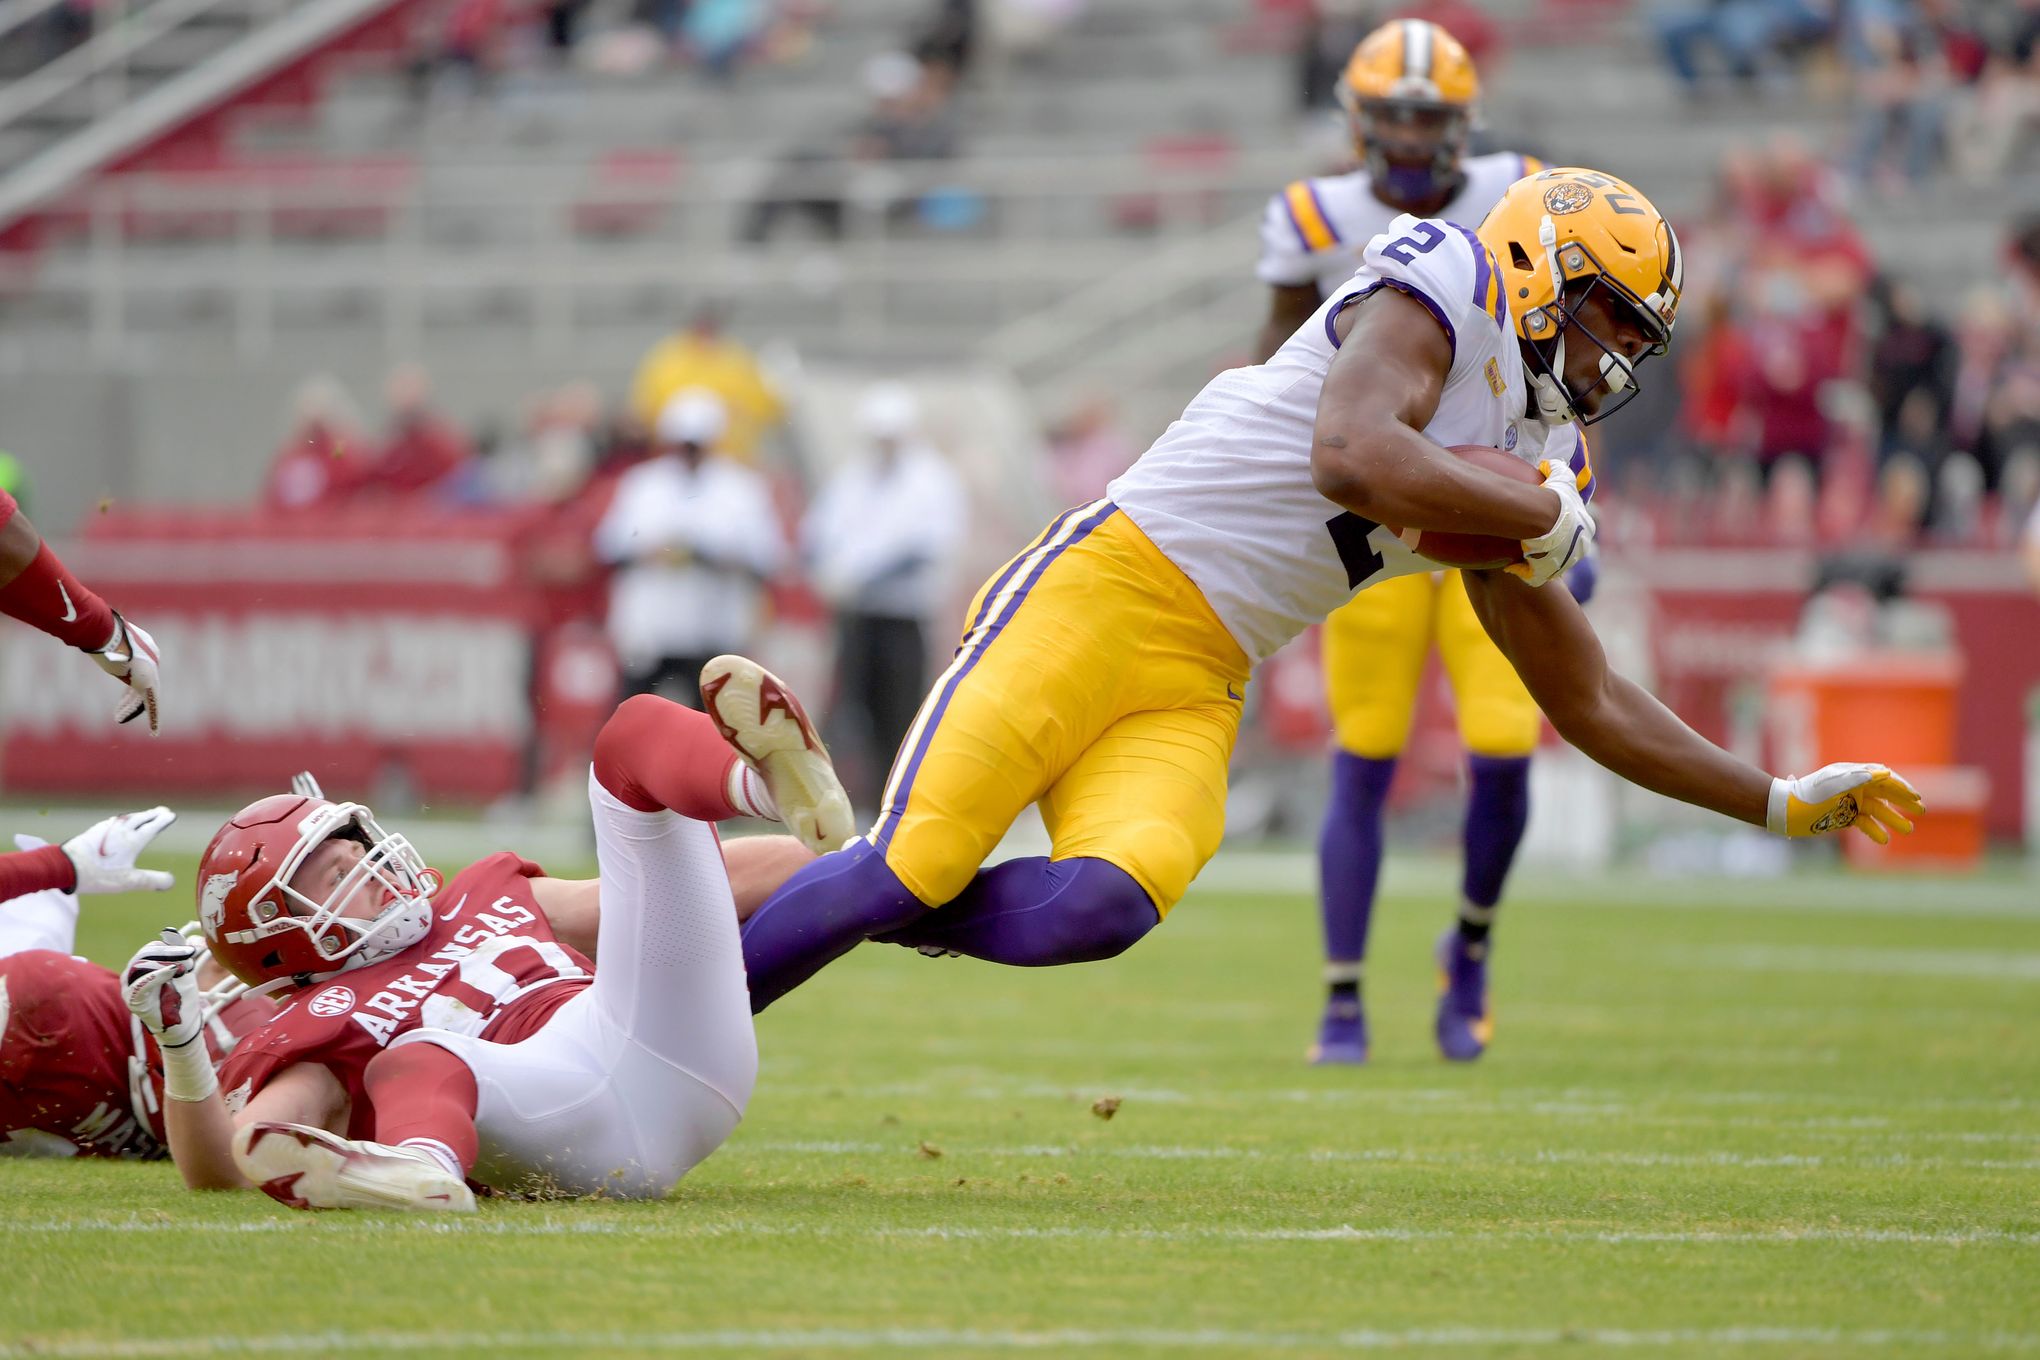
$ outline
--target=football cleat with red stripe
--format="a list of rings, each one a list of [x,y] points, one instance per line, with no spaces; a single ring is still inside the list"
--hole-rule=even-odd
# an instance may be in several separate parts
[[[747,657],[728,655],[712,659],[704,667],[699,682],[704,709],[727,742],[761,775],[789,830],[817,855],[836,850],[856,834],[851,807],[817,731],[798,700],[784,682]]]
[[[301,1209],[359,1209],[422,1212],[474,1212],[476,1200],[466,1183],[423,1149],[347,1140],[315,1127],[259,1120],[236,1131],[232,1153],[242,1173],[266,1194],[289,1207]]]

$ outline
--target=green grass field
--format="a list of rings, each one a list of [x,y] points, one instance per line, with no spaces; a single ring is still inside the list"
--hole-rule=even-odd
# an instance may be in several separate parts
[[[1827,875],[1763,883],[1526,880],[1500,926],[1497,1045],[1474,1067],[1445,1066],[1431,1049],[1429,943],[1447,916],[1448,879],[1435,872],[1395,879],[1378,921],[1370,986],[1377,1061],[1365,1070],[1314,1071],[1300,1061],[1316,1016],[1316,913],[1304,895],[1196,892],[1155,936],[1113,964],[1031,973],[868,946],[763,1018],[760,1090],[740,1134],[664,1203],[489,1204],[463,1221],[293,1214],[256,1195],[190,1196],[166,1167],[0,1162],[0,1356],[171,1356],[256,1353],[625,1354],[1323,1354],[1380,1349],[1439,1355],[1857,1356],[2013,1354],[2040,1350],[2040,906],[2031,880],[1872,882]],[[114,963],[166,913],[134,901],[89,907],[84,949]]]

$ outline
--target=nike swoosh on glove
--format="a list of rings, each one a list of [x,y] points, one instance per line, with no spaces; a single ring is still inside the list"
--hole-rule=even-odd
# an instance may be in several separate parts
[[[81,895],[142,891],[165,891],[174,886],[174,877],[169,872],[136,868],[136,861],[152,840],[175,820],[176,814],[166,807],[160,806],[143,811],[122,814],[102,820],[63,844],[63,850],[75,867],[77,878],[76,892]]]
[[[1879,845],[1888,844],[1894,834],[1913,830],[1912,818],[1924,808],[1921,796],[1909,783],[1885,766],[1865,763],[1835,763],[1795,779],[1774,778],[1767,813],[1767,828],[1775,833],[1795,837],[1824,835],[1854,826]]]

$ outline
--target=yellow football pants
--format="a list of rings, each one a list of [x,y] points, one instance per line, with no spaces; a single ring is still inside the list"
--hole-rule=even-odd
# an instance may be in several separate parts
[[[1488,636],[1471,607],[1461,573],[1448,571],[1394,578],[1365,589],[1327,618],[1323,634],[1323,661],[1336,741],[1348,753],[1377,760],[1400,754],[1408,740],[1429,647],[1435,640],[1453,690],[1460,738],[1469,752],[1482,756],[1513,757],[1532,755],[1541,733],[1541,714],[1519,677]]]
[[[1038,802],[1058,860],[1087,856],[1109,861],[1135,879],[1165,915],[1222,840],[1228,762],[1237,736],[1250,662],[1192,582],[1109,502],[1099,501],[1066,513],[986,584],[972,604],[962,644],[918,713],[893,767],[879,820],[868,837],[904,885],[924,902],[941,905],[960,893],[1024,807]]]

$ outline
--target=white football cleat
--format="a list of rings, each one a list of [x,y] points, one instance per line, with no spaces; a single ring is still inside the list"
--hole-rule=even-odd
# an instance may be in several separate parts
[[[465,1183],[423,1150],[344,1139],[320,1129],[291,1123],[259,1121],[237,1130],[231,1151],[241,1172],[267,1195],[290,1207],[302,1209],[360,1209],[423,1212],[475,1212],[476,1200]]]
[[[781,814],[780,820],[811,851],[820,855],[837,849],[856,835],[851,805],[815,728],[797,698],[783,682],[748,657],[725,655],[710,660],[701,671],[700,690],[704,709],[728,743],[761,775]]]

